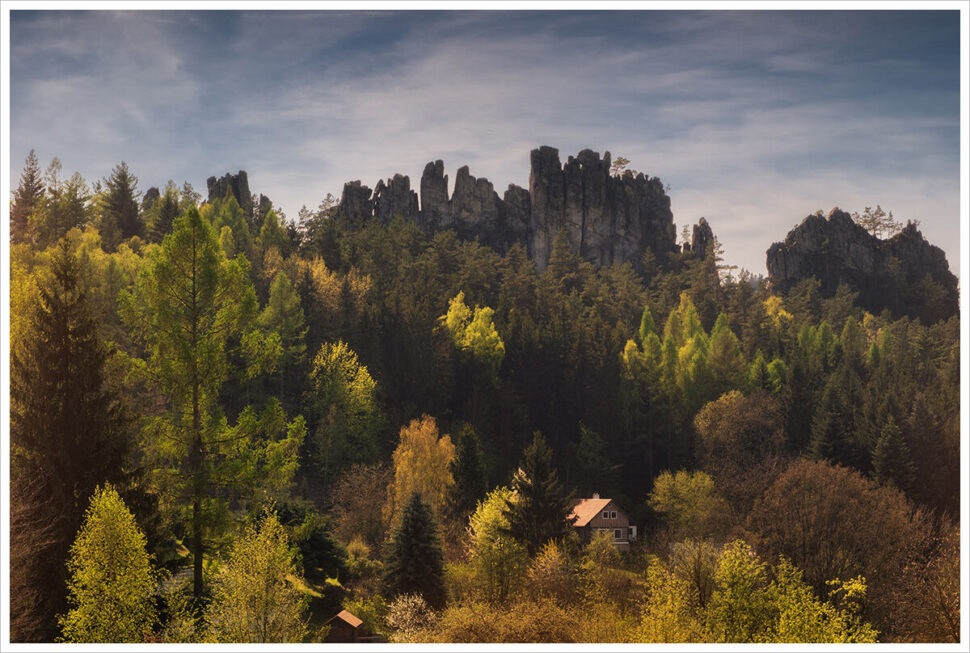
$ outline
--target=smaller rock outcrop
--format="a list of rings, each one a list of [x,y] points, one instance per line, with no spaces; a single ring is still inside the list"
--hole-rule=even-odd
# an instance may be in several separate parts
[[[444,164],[442,160],[427,163],[424,169],[420,183],[421,216],[420,220],[422,227],[428,230],[435,230],[441,228],[447,228],[450,219],[448,189],[448,176],[444,174]]]
[[[888,308],[893,315],[917,317],[928,323],[955,315],[958,310],[957,278],[950,272],[944,252],[927,242],[914,224],[910,223],[892,238],[879,240],[855,222],[848,213],[835,208],[826,216],[810,215],[791,231],[783,242],[775,243],[767,250],[767,266],[772,287],[784,294],[803,280],[814,277],[819,281],[821,295],[831,298],[842,283],[859,294],[859,304],[874,314]]]
[[[696,225],[693,226],[691,241],[689,245],[685,243],[684,250],[692,252],[696,258],[704,258],[708,251],[708,247],[712,246],[714,239],[713,232],[705,217],[701,217]]]
[[[227,192],[231,192],[239,204],[249,214],[252,210],[252,199],[246,171],[240,170],[236,175],[228,173],[221,178],[211,177],[207,178],[208,198],[209,203],[225,197]]]
[[[360,179],[345,183],[336,213],[338,218],[347,224],[359,227],[364,221],[373,216],[374,207],[371,188],[362,185]]]

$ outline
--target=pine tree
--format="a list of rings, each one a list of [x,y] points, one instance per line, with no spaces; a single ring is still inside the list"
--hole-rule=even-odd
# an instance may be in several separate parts
[[[553,466],[552,451],[541,434],[536,432],[531,445],[524,450],[522,462],[512,481],[512,489],[516,495],[514,501],[507,502],[506,512],[509,523],[509,533],[527,546],[530,555],[534,555],[548,540],[560,537],[567,533],[571,524],[569,517],[573,500],[572,495],[565,491]]]
[[[50,548],[27,561],[31,569],[22,571],[37,577],[48,597],[38,619],[46,624],[48,639],[53,633],[53,615],[64,608],[64,564],[71,542],[80,525],[88,499],[100,483],[125,481],[124,465],[128,448],[129,419],[117,396],[105,386],[105,366],[108,354],[98,336],[99,325],[91,314],[88,299],[82,287],[80,264],[65,240],[60,242],[51,260],[51,278],[40,287],[39,298],[29,314],[26,343],[11,349],[11,478],[14,485],[39,481],[44,485],[38,493],[49,507],[43,527],[51,529]]]
[[[175,220],[180,213],[180,194],[174,183],[170,181],[166,186],[163,193],[158,198],[151,210],[151,220],[148,227],[149,231],[148,236],[151,242],[161,242],[172,230]]]
[[[102,221],[117,229],[117,242],[104,241],[105,247],[110,251],[114,249],[123,241],[135,236],[144,236],[144,226],[140,219],[137,198],[137,178],[132,175],[125,162],[122,162],[113,169],[111,176],[105,179],[105,187],[104,204],[102,210]]]
[[[65,641],[102,643],[117,642],[143,642],[149,637],[157,616],[153,600],[156,589],[157,578],[146,549],[146,538],[137,525],[133,516],[113,487],[107,485],[98,489],[92,497],[85,521],[72,547],[68,567],[70,571],[69,589],[72,608],[60,621]]]
[[[462,521],[475,510],[476,504],[486,493],[488,489],[484,464],[479,439],[473,427],[466,424],[458,432],[456,444],[456,456],[449,466],[454,482],[449,491],[447,503],[450,516],[457,521]]]
[[[384,583],[389,597],[404,594],[420,594],[431,607],[442,607],[445,599],[445,591],[443,581],[443,554],[431,508],[422,499],[418,492],[412,495],[405,508],[400,525],[393,532],[385,564]]]
[[[893,486],[904,492],[908,492],[912,486],[915,470],[908,446],[899,427],[892,416],[889,416],[882,430],[872,455],[872,462],[874,477],[880,484]]]
[[[28,218],[43,200],[45,189],[35,151],[31,150],[26,160],[19,184],[15,192],[10,216],[11,222],[11,243],[17,243],[28,241]]]

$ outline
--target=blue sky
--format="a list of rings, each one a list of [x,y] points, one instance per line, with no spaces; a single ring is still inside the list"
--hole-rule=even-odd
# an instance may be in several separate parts
[[[339,195],[345,181],[359,179],[369,186],[397,172],[410,175],[414,188],[427,161],[442,158],[451,181],[462,164],[493,181],[500,194],[509,183],[528,185],[529,150],[542,144],[558,147],[563,158],[586,147],[630,159],[632,167],[669,183],[677,230],[705,215],[724,247],[727,261],[763,274],[766,249],[809,213],[838,206],[852,212],[879,203],[900,218],[919,219],[927,239],[945,249],[952,272],[959,274],[959,14],[955,11],[726,11],[544,12],[408,11],[123,12],[15,11],[11,13],[11,183],[14,188],[28,150],[35,148],[43,166],[57,155],[67,175],[77,170],[91,183],[124,159],[139,179],[139,189],[188,181],[204,194],[206,177],[247,169],[253,191],[265,193],[293,219],[302,204],[314,208],[328,192]]]

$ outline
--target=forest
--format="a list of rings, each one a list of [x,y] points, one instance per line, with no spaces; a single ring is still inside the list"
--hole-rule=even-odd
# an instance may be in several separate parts
[[[333,617],[344,609],[358,619],[361,642],[956,642],[960,636],[960,317],[934,320],[902,311],[869,313],[848,284],[827,296],[813,277],[778,295],[765,279],[725,266],[717,246],[656,256],[647,250],[639,266],[596,267],[573,252],[561,233],[541,274],[519,243],[503,253],[449,230],[426,231],[408,219],[341,221],[333,195],[289,220],[266,196],[204,198],[187,183],[142,190],[124,162],[92,184],[53,161],[45,171],[32,151],[10,202],[10,633],[17,642],[319,642],[335,635]],[[614,545],[612,531],[581,535],[570,516],[575,501],[596,494],[621,506],[640,533],[625,551]]]

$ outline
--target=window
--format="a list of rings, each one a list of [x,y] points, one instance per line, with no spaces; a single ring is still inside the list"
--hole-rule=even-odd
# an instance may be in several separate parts
[[[616,519],[617,515],[616,511],[611,511],[609,517],[612,519]]]
[[[604,511],[602,516],[603,516],[604,519],[608,519],[609,517],[609,513],[608,511]]]
[[[614,539],[618,540],[622,538],[622,529],[615,529],[614,532]]]

